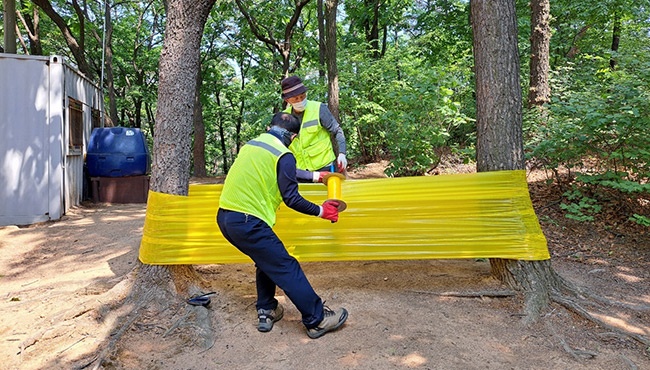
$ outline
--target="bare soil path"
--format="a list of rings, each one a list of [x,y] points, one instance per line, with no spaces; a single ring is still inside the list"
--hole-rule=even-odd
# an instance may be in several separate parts
[[[313,341],[305,335],[298,312],[279,290],[278,299],[285,304],[285,316],[269,334],[256,332],[254,307],[255,295],[253,264],[197,266],[198,270],[210,281],[210,290],[215,291],[209,311],[216,331],[216,342],[208,349],[199,348],[180,319],[188,315],[187,305],[173,296],[169,311],[162,312],[146,309],[138,313],[104,364],[93,361],[124,323],[129,306],[121,303],[128,291],[121,288],[138,262],[137,255],[146,208],[141,204],[88,204],[73,210],[61,220],[26,227],[0,226],[0,369],[73,369],[77,368],[134,369],[588,369],[650,369],[650,347],[595,325],[554,304],[539,323],[527,328],[521,324],[522,303],[519,296],[488,297],[489,293],[508,291],[491,276],[488,260],[448,260],[316,263],[303,264],[305,272],[319,294],[334,308],[344,305],[351,313],[343,329]],[[613,226],[596,223],[576,223],[561,217],[555,200],[558,193],[542,181],[531,183],[531,193],[551,250],[553,268],[571,281],[619,303],[598,317],[615,327],[650,337],[650,238],[645,230],[623,222]],[[478,292],[475,297],[461,296]]]

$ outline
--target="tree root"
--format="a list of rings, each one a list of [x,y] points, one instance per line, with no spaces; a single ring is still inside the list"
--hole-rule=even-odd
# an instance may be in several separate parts
[[[589,351],[571,348],[565,340],[558,335],[556,331],[551,324],[547,322],[546,326],[549,330],[560,343],[563,349],[575,359],[575,360],[580,361],[584,359],[590,359],[596,357],[597,353]]]
[[[609,324],[595,317],[574,301],[561,295],[556,293],[551,293],[551,300],[556,303],[577,314],[581,317],[594,323],[610,331],[633,339],[646,346],[650,346],[650,339],[638,334],[620,329]]]
[[[129,284],[119,284],[121,289],[127,293],[118,301],[105,305],[104,310],[108,312],[116,312],[116,306],[127,311],[118,321],[121,325],[111,333],[110,339],[98,354],[75,368],[84,369],[94,364],[93,369],[98,369],[105,364],[106,360],[116,352],[120,341],[129,328],[133,326],[145,310],[153,308],[159,312],[167,309],[170,305],[179,301],[179,295],[183,296],[190,293],[196,293],[200,291],[196,284],[195,276],[189,269],[176,269],[163,266],[139,265],[128,276]],[[205,349],[212,347],[216,341],[209,310],[205,307],[187,305],[185,314],[166,330],[162,337],[166,337],[181,326],[194,328],[193,335],[198,338],[201,347]]]
[[[418,291],[410,290],[410,292],[421,294],[427,294],[432,295],[449,297],[470,298],[482,298],[486,297],[493,298],[502,298],[515,296],[517,293],[511,290],[501,291],[489,291],[467,292],[438,292],[422,291]]]
[[[529,325],[535,322],[541,317],[541,313],[548,308],[549,303],[554,302],[607,330],[632,339],[646,346],[650,346],[650,339],[642,335],[613,326],[591,314],[579,304],[577,300],[600,306],[600,310],[607,309],[597,303],[634,309],[629,304],[618,303],[596,295],[583,288],[577,286],[557,274],[551,266],[550,260],[536,261],[527,261],[496,259],[490,259],[493,275],[512,289],[523,292],[524,296],[524,324]],[[577,353],[571,349],[572,356],[589,356],[589,353]],[[569,352],[564,342],[565,351]]]

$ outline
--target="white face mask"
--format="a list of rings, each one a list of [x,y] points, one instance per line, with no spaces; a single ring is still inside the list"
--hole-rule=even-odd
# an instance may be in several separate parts
[[[295,111],[300,112],[304,111],[306,107],[307,103],[307,98],[303,99],[305,100],[295,103],[293,103],[292,106]]]

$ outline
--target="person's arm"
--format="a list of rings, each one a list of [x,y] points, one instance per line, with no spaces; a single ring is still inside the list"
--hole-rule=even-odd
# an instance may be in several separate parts
[[[321,103],[319,114],[320,122],[322,126],[335,136],[335,139],[338,145],[338,149],[339,153],[346,154],[347,150],[346,144],[346,140],[342,129],[339,123],[335,118],[331,112],[326,104]]]
[[[311,171],[304,170],[300,169],[296,169],[296,178],[298,182],[303,183],[309,183],[313,182],[314,173]]]
[[[298,191],[298,183],[296,177],[296,165],[295,158],[292,153],[287,153],[282,155],[277,164],[277,178],[278,186],[284,202],[288,207],[302,213],[315,216],[319,216],[321,212],[321,207],[305,199]],[[309,173],[311,177],[312,172],[304,171]]]

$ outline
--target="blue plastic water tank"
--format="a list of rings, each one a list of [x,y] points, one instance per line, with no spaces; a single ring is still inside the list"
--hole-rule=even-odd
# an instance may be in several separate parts
[[[150,169],[151,161],[145,137],[139,128],[113,127],[108,127],[106,128],[97,128],[93,129],[89,141],[86,158],[86,162],[88,173],[91,177],[120,177],[144,175],[148,173]]]

